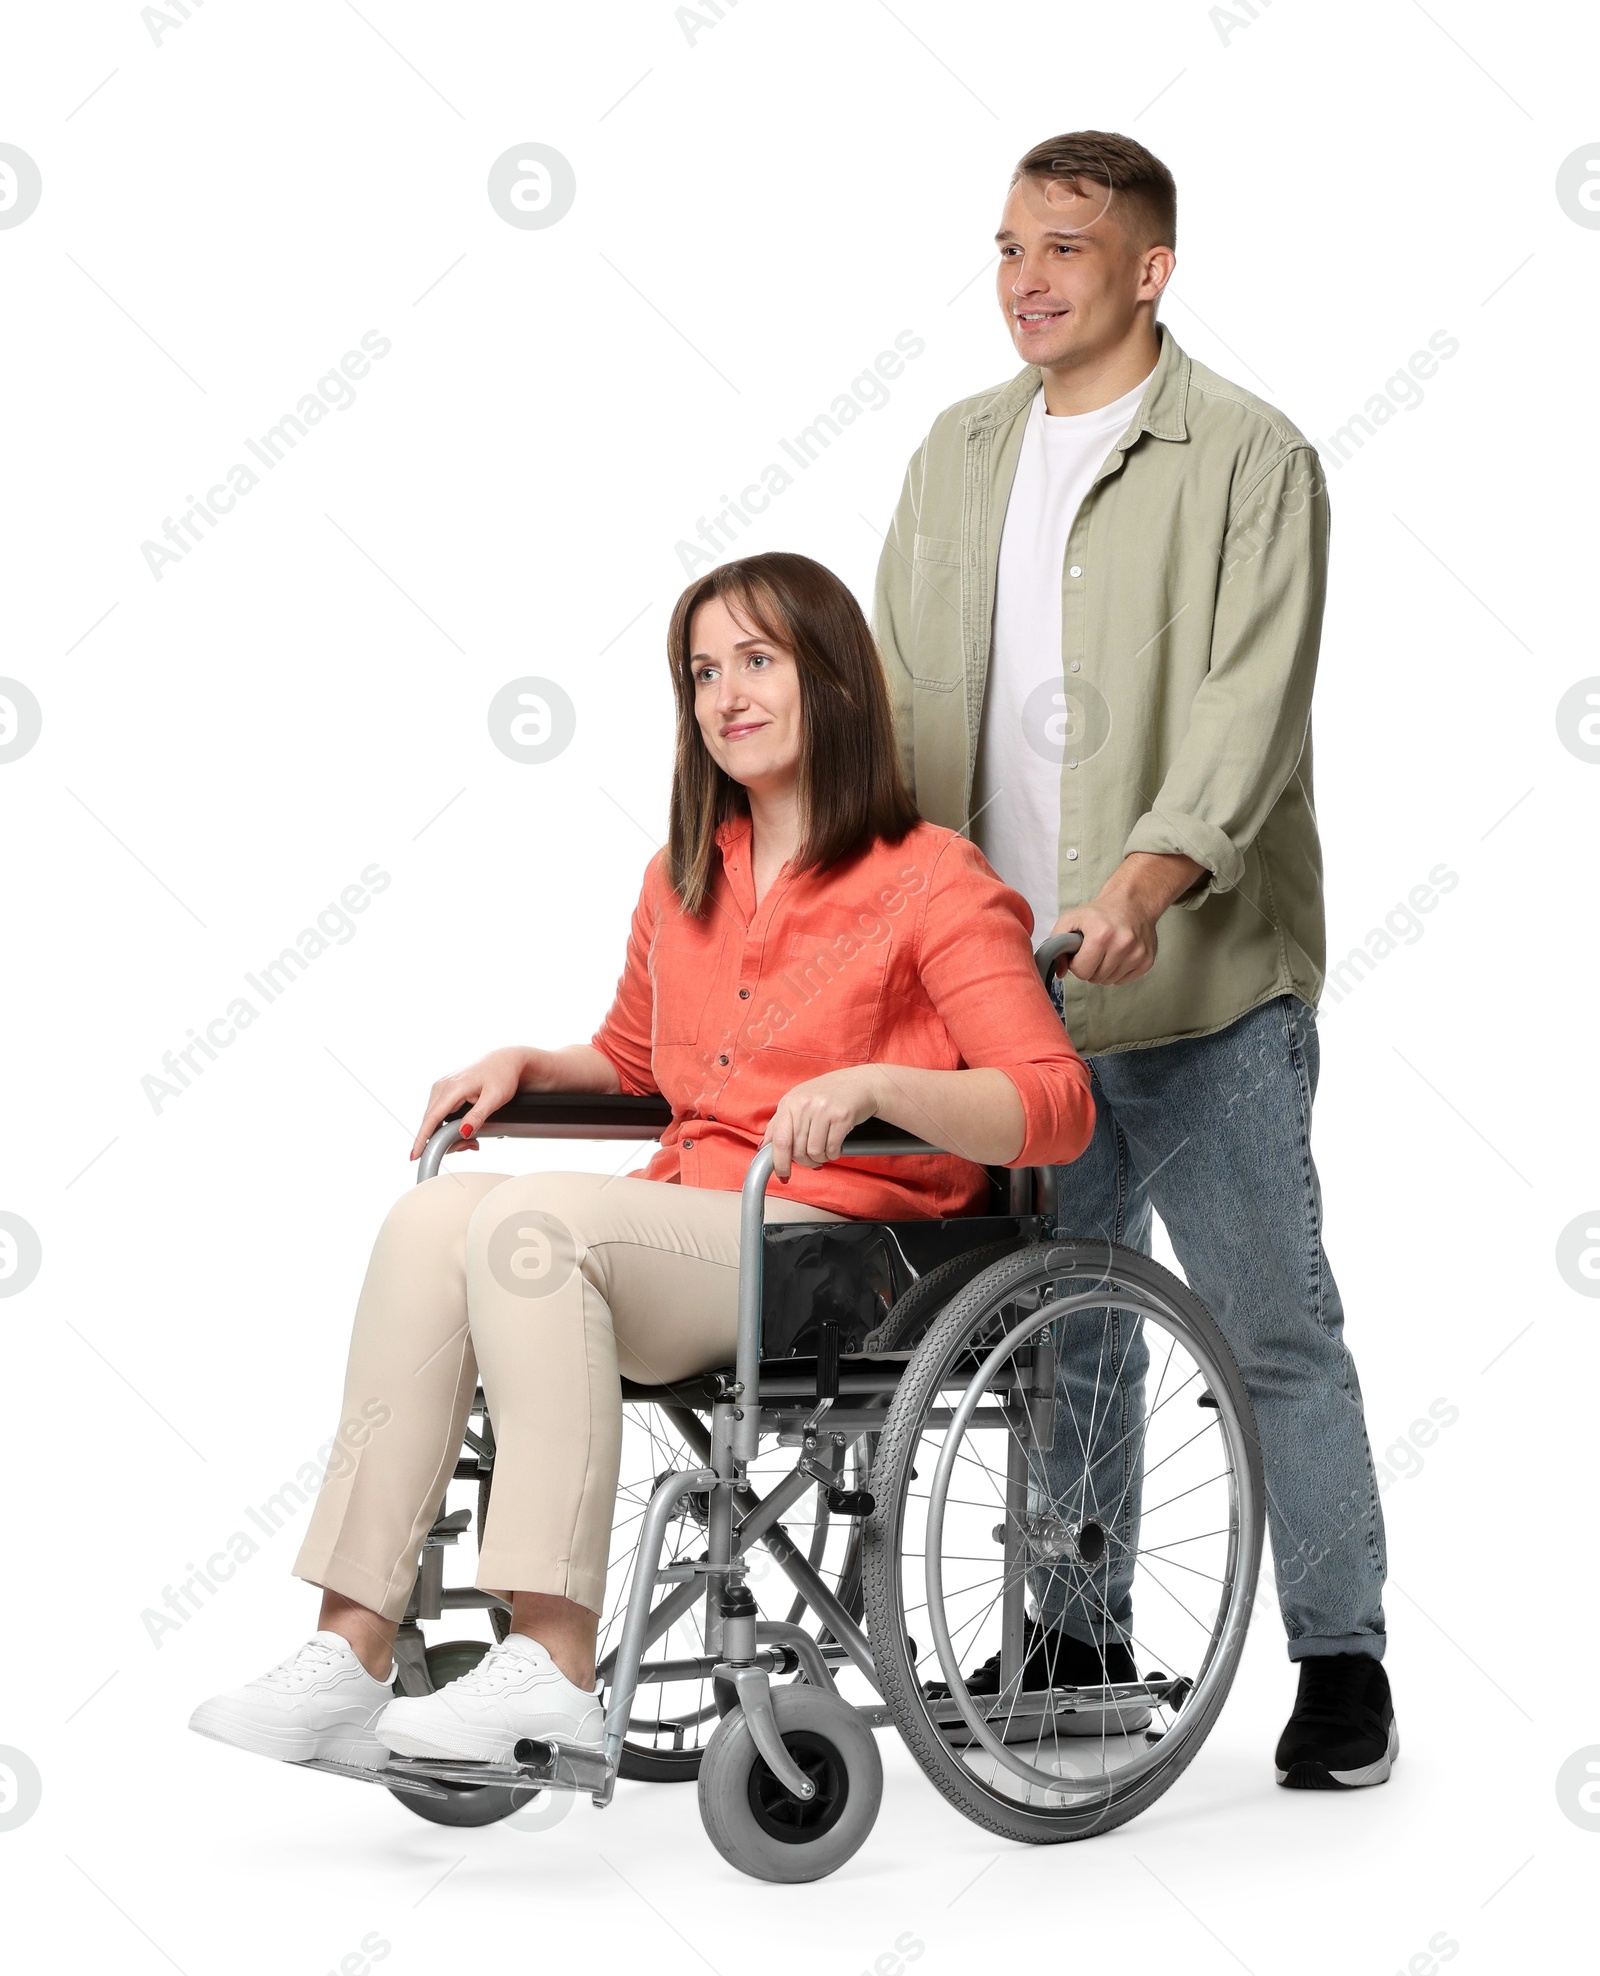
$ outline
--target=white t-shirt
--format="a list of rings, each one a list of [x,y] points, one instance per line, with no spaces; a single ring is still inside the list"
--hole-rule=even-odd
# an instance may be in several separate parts
[[[1063,720],[1062,593],[1067,542],[1082,499],[1139,405],[1149,378],[1123,396],[1095,411],[1071,416],[1047,415],[1042,387],[1030,409],[1002,529],[992,639],[973,793],[971,835],[1001,878],[1024,895],[1033,911],[1035,947],[1044,939],[1059,915],[1058,863],[1061,821],[1062,749],[1051,746]]]

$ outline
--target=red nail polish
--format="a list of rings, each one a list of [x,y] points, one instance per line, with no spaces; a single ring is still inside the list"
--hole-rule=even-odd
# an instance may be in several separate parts
[[[469,1123],[464,1121],[461,1125],[460,1130],[461,1136],[468,1138],[472,1137],[472,1129]]]

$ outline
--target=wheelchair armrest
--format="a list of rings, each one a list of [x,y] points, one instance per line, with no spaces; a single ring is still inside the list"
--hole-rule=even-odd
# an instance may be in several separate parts
[[[511,1136],[598,1139],[645,1140],[657,1138],[672,1120],[672,1109],[663,1097],[616,1094],[521,1092],[479,1125],[477,1137]],[[937,1150],[905,1130],[875,1118],[863,1121],[845,1138],[843,1156]],[[444,1123],[456,1123],[470,1107],[464,1104],[454,1110]]]
[[[479,1139],[493,1136],[557,1138],[643,1142],[658,1139],[672,1119],[671,1105],[658,1096],[636,1096],[624,1094],[520,1092],[481,1124],[476,1135]],[[460,1143],[453,1127],[469,1108],[464,1103],[434,1130],[419,1164],[418,1184],[438,1174],[444,1154]]]
[[[657,1139],[673,1117],[670,1105],[662,1097],[619,1094],[520,1092],[479,1126],[477,1137],[506,1136],[642,1140]],[[463,1105],[450,1114],[448,1122],[458,1121],[470,1107]]]
[[[860,1122],[846,1137],[841,1148],[841,1157],[856,1157],[921,1152],[938,1152],[942,1149],[933,1146],[917,1135],[874,1117]]]

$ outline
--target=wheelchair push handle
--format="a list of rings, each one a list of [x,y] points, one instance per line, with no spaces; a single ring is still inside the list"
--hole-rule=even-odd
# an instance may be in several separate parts
[[[1076,953],[1082,945],[1083,934],[1076,930],[1048,937],[1038,948],[1034,957],[1042,981],[1047,989],[1056,963],[1062,956]]]

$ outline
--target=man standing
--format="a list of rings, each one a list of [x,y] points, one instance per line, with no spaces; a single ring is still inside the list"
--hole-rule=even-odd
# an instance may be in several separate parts
[[[1275,1756],[1280,1784],[1332,1789],[1385,1781],[1398,1748],[1383,1655],[1383,1518],[1339,1296],[1321,1244],[1321,1197],[1309,1146],[1325,944],[1309,721],[1325,585],[1329,509],[1314,448],[1279,412],[1188,358],[1155,314],[1175,262],[1175,189],[1167,167],[1130,138],[1082,131],[1039,144],[1017,166],[998,232],[998,300],[1026,370],[941,414],[912,462],[879,568],[875,621],[908,773],[924,817],[969,833],[1033,908],[1035,933],[1079,931],[1083,942],[1054,989],[1067,1029],[1092,1068],[1098,1125],[1089,1152],[1058,1174],[1062,1229],[1148,1249],[1153,1205],[1194,1290],[1221,1324],[1251,1393],[1261,1445],[1279,1597],[1299,1694]],[[1024,1685],[1130,1678],[1132,1566],[1095,1616],[1050,1582],[1037,1586]],[[1120,1480],[1136,1521],[1146,1353],[1138,1324],[1111,1319]],[[1093,1388],[1097,1368],[1063,1351],[1061,1406]],[[1055,1463],[1083,1444],[1080,1431],[1057,1429]],[[975,1689],[998,1687],[998,1662],[972,1676]]]

